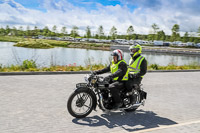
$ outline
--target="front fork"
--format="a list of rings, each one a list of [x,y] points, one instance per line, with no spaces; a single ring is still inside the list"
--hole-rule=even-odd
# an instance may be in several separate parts
[[[97,94],[99,98],[98,101],[99,104],[98,105],[100,109],[104,111],[109,111],[104,107],[103,102],[103,96],[101,92],[99,91],[101,90],[97,90]]]

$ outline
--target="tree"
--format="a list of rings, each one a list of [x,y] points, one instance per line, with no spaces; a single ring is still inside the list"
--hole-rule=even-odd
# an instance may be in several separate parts
[[[21,25],[19,28],[19,36],[23,36],[24,35],[23,28]]]
[[[34,29],[35,31],[39,29],[38,28],[37,26],[34,26]]]
[[[67,33],[66,27],[64,27],[66,26],[62,27],[61,32],[63,35],[66,35]]]
[[[54,32],[57,32],[57,26],[55,24],[52,28],[53,33]]]
[[[9,26],[7,24],[5,31],[6,36],[8,34],[9,34],[11,30]]]
[[[173,32],[170,38],[170,41],[173,42],[176,40],[176,34],[177,33]]]
[[[52,36],[52,32],[50,31],[49,30],[46,34],[46,36]]]
[[[71,32],[71,36],[75,38],[75,37],[79,36],[78,33],[78,27],[77,26],[73,26]]]
[[[30,27],[28,25],[26,29],[28,31],[30,31]]]
[[[181,39],[180,34],[178,32],[176,35],[176,41],[182,40]]]
[[[180,29],[178,24],[175,24],[172,29],[172,33],[175,32],[175,33],[179,32],[179,28]]]
[[[188,42],[189,40],[189,36],[188,32],[186,32],[183,37],[183,42]]]
[[[179,26],[180,25],[176,24],[172,27],[171,31],[172,29],[172,35],[170,40],[172,41],[176,41],[180,39],[180,34],[178,33],[179,31]]]
[[[97,34],[99,39],[103,39],[104,37],[104,33],[103,26],[101,24],[98,29]]]
[[[165,32],[162,30],[161,33],[161,40],[163,40],[163,42],[166,38]]]
[[[152,29],[153,27],[154,34],[156,34],[159,29],[158,25],[154,23],[153,22]]]
[[[170,37],[172,37],[170,35],[166,35],[165,41],[170,41]]]
[[[23,27],[21,25],[19,28],[20,31],[23,31]]]
[[[110,31],[110,35],[112,39],[116,39],[117,35],[117,28],[116,30],[115,26],[113,26]]]
[[[163,40],[164,41],[166,37],[166,36],[163,30],[162,31],[158,31],[156,36],[156,40]]]
[[[0,35],[5,35],[5,29],[1,27],[0,30]]]
[[[96,39],[100,39],[99,35],[97,34],[95,34],[94,38]]]
[[[91,31],[89,26],[87,26],[86,29],[86,38],[91,38]]]
[[[39,33],[38,27],[36,26],[35,25],[32,36],[37,36]]]
[[[17,28],[14,26],[13,27],[11,30],[11,34],[15,36],[18,36]]]
[[[146,40],[147,39],[145,35],[138,35],[137,38],[141,40]]]
[[[194,42],[195,38],[194,37],[190,37],[189,40],[189,42]]]
[[[198,38],[195,38],[194,41],[195,44],[199,43],[200,41]]]
[[[148,34],[148,38],[149,42],[150,40],[153,41],[154,39],[154,34]]]
[[[197,34],[198,32],[200,37],[200,25],[197,32]]]
[[[127,30],[127,32],[128,40],[129,40],[133,37],[134,33],[134,29],[133,26],[129,26]]]
[[[43,29],[43,33],[41,33],[45,36],[48,36],[50,31],[48,27],[46,25]]]
[[[56,36],[57,28],[57,26],[55,24],[52,28],[52,32],[51,36]]]
[[[26,36],[30,36],[30,28],[31,27],[27,26],[26,31]]]

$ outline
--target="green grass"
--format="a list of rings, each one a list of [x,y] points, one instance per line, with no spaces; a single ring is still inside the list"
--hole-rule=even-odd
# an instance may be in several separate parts
[[[53,46],[43,41],[39,40],[31,40],[27,41],[28,40],[24,41],[21,41],[17,42],[14,46],[20,47],[33,48],[41,48],[42,49],[53,48]]]
[[[21,41],[26,40],[26,39],[22,37],[10,36],[0,36],[0,41],[9,42],[17,42]]]
[[[200,65],[197,64],[197,63],[193,63],[188,65],[177,66],[173,64],[171,64],[167,66],[160,66],[156,64],[152,64],[148,66],[148,70],[185,70],[196,69],[200,69]]]
[[[41,71],[89,71],[91,67],[90,65],[84,66],[76,66],[76,63],[63,66],[55,65],[57,66],[43,67],[39,68],[35,62],[36,61],[30,60],[26,60],[24,61],[23,61],[22,65],[18,65],[2,66],[0,63],[0,72],[27,72],[36,71],[34,72]],[[200,65],[195,64],[197,63],[192,63],[194,64],[180,66],[172,65],[164,66],[160,66],[156,64],[152,64],[148,66],[148,70],[182,70],[199,69],[200,71]],[[97,70],[105,68],[108,65],[98,64],[94,64],[96,65],[92,65],[92,70]]]
[[[36,61],[30,60],[24,60],[22,64],[23,65],[18,65],[2,66],[0,63],[0,72],[28,72],[37,71],[35,72],[40,71],[89,71],[91,67],[90,65],[84,66],[86,67],[80,66],[76,66],[76,63],[63,66],[55,65],[57,66],[43,67],[39,68],[35,62]],[[93,71],[94,70],[98,70],[103,68],[107,66],[106,65],[100,64],[96,64],[92,66]]]
[[[110,44],[96,43],[77,42],[62,41],[54,40],[38,39],[25,38],[21,37],[9,36],[0,36],[0,41],[11,42],[16,42],[16,44],[14,46],[30,48],[53,48],[54,46],[61,47],[72,48],[76,48],[93,49],[110,50]]]

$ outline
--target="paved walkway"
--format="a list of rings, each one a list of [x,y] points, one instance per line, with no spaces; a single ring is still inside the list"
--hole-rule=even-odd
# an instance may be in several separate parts
[[[97,112],[93,111],[89,116],[83,119],[75,119],[67,112],[66,105],[67,100],[77,82],[83,82],[84,74],[52,75],[40,75],[8,76],[0,76],[0,132],[5,133],[78,133],[82,132],[87,133],[108,133],[112,132],[117,133],[132,132],[169,133],[200,133],[200,104],[199,100],[200,90],[200,72],[167,72],[165,73],[147,73],[143,81],[144,87],[148,94],[146,105],[141,107],[135,112],[128,113],[118,112],[113,112],[110,114],[106,114],[97,108]]]

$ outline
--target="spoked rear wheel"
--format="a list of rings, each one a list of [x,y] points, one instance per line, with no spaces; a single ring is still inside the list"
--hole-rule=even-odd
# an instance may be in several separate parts
[[[81,118],[85,117],[89,114],[90,114],[93,108],[92,109],[93,105],[93,100],[91,94],[87,92],[84,90],[78,90],[80,91],[76,91],[72,93],[68,100],[67,104],[68,112],[73,116],[77,118]]]

